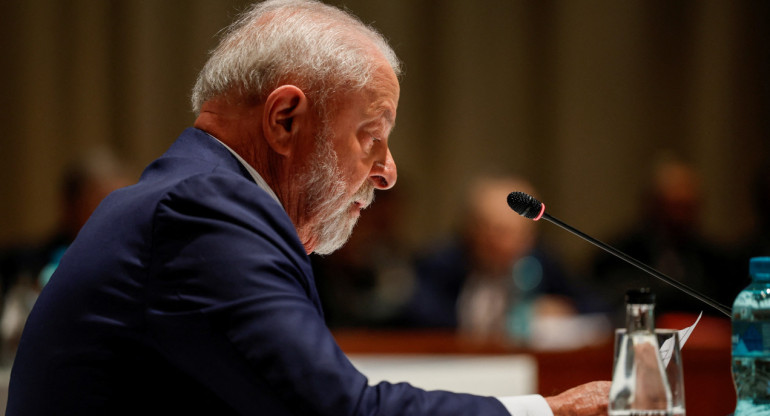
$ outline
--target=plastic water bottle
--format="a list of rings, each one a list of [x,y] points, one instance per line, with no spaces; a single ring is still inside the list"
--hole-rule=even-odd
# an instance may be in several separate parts
[[[737,295],[732,310],[732,365],[733,377],[737,392],[737,405],[734,416],[770,416],[770,257],[758,257],[750,259],[749,267],[751,284]]]
[[[659,351],[659,347],[654,330],[654,295],[647,289],[629,291],[626,295],[626,332],[618,334],[616,341],[615,361],[609,399],[609,416],[672,416],[672,396]]]

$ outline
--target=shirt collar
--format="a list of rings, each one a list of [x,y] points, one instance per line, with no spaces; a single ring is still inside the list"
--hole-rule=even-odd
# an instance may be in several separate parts
[[[257,171],[237,153],[232,149],[224,143],[215,137],[209,134],[209,136],[213,138],[228,150],[240,163],[248,172],[259,187],[265,191],[277,202],[281,205],[281,203],[277,196]]]

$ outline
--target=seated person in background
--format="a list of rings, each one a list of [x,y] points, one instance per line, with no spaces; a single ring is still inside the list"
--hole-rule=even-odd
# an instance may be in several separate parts
[[[95,148],[83,153],[72,162],[66,166],[60,180],[60,193],[59,216],[56,227],[48,238],[39,242],[21,245],[6,250],[0,265],[0,273],[3,277],[3,304],[0,331],[2,335],[2,355],[5,362],[12,358],[26,318],[40,290],[48,281],[58,265],[62,256],[96,207],[109,193],[119,188],[130,184],[130,180],[123,166],[112,153],[102,148]]]
[[[738,266],[743,270],[742,276],[748,276],[748,261],[750,257],[766,256],[770,256],[770,159],[760,165],[755,174],[752,190],[752,201],[755,214],[755,222],[750,234],[739,251],[738,260],[740,263]],[[749,278],[741,280],[745,287],[749,282]]]
[[[700,176],[690,164],[676,158],[664,157],[654,166],[649,187],[642,199],[643,212],[640,221],[611,244],[623,252],[680,282],[726,305],[731,305],[740,288],[735,285],[739,279],[744,287],[749,281],[736,278],[729,255],[709,240],[700,232],[700,220],[703,198]],[[613,300],[613,323],[622,327],[625,318],[624,294],[627,289],[635,287],[650,287],[656,294],[656,315],[661,317],[669,313],[697,314],[702,310],[706,315],[723,316],[704,303],[606,253],[600,252],[593,266],[593,276],[598,287],[602,287],[608,300]],[[686,318],[691,325],[694,318]]]
[[[509,193],[516,190],[534,194],[532,186],[524,180],[516,177],[490,177],[477,178],[470,186],[465,200],[468,204],[463,215],[460,234],[457,239],[435,247],[416,261],[417,285],[414,297],[407,307],[404,318],[406,324],[421,327],[454,328],[473,339],[482,340],[512,341],[531,346],[534,322],[540,319],[574,317],[584,308],[591,308],[590,303],[573,288],[567,275],[558,260],[546,250],[539,239],[535,222],[517,215],[508,206],[506,200]]]
[[[325,256],[312,255],[313,270],[321,300],[323,304],[327,324],[331,329],[358,327],[391,327],[404,304],[409,298],[414,282],[414,273],[410,263],[411,255],[397,234],[399,220],[403,214],[401,207],[401,197],[398,188],[377,194],[376,200],[359,220],[349,241],[337,251]]]

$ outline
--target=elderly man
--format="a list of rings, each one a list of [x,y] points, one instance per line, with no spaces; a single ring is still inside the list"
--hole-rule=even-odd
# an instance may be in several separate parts
[[[64,257],[30,316],[12,372],[7,415],[292,415],[493,415],[528,414],[527,406],[540,406],[546,414],[561,414],[562,408],[587,416],[606,410],[607,383],[590,383],[554,397],[494,398],[421,390],[402,383],[368,386],[366,378],[351,365],[325,326],[307,253],[329,253],[345,242],[361,210],[371,203],[374,190],[393,187],[397,172],[386,141],[395,121],[399,91],[397,58],[381,36],[340,10],[312,1],[286,0],[256,4],[232,25],[200,74],[193,93],[193,105],[199,114],[194,127],[185,131],[165,154],[148,166],[137,184],[112,193],[98,208]]]

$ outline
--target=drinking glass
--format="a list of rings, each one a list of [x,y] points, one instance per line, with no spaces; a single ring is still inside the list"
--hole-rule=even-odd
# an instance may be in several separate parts
[[[673,416],[685,416],[685,397],[683,369],[680,340],[678,331],[671,329],[656,329],[655,332],[658,342],[661,348],[661,356],[666,366],[666,372],[672,395]]]
[[[685,403],[684,384],[683,369],[680,340],[678,331],[671,329],[655,329],[655,335],[660,349],[661,359],[666,367],[665,372],[672,396],[672,416],[686,416]],[[616,329],[615,337],[613,369],[618,359],[619,354],[623,347],[626,332],[626,328]]]

